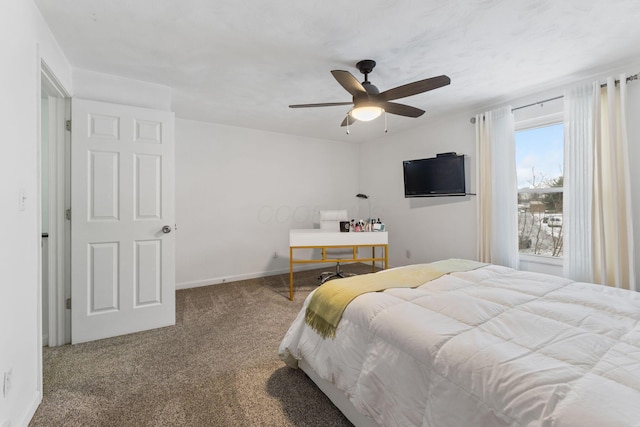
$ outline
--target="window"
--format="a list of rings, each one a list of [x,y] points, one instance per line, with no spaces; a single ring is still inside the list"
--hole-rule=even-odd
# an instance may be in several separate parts
[[[557,118],[555,123],[520,129],[515,132],[515,140],[518,198],[518,221],[519,253],[524,254],[561,257],[563,252],[563,182],[564,128],[562,123],[558,123]]]

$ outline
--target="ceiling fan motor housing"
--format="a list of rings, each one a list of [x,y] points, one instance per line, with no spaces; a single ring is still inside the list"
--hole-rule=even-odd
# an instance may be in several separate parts
[[[366,82],[362,82],[362,85],[366,91],[369,95],[376,95],[380,93],[377,87],[370,82],[368,81],[364,81]]]

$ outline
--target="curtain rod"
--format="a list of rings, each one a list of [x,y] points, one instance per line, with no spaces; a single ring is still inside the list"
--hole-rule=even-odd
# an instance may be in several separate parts
[[[564,98],[564,95],[554,97],[550,98],[525,105],[516,107],[511,109],[512,112],[529,107],[543,104],[552,101]],[[634,80],[638,80],[640,73],[637,73],[626,78],[626,82],[630,82]],[[473,124],[475,124],[477,118],[473,117],[469,120]],[[605,83],[600,85],[601,88],[605,87],[608,85]],[[621,82],[619,80],[615,80],[615,84],[617,85]]]
[[[560,95],[552,98],[550,98],[532,103],[525,105],[517,107],[511,109],[511,112],[537,105],[539,105],[552,101],[564,98],[564,95]]]

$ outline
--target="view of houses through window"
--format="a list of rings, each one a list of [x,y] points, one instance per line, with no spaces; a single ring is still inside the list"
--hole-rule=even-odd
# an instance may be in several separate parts
[[[563,177],[564,131],[562,122],[550,125],[516,131],[515,138],[518,197],[518,221],[519,253],[559,257],[563,254]]]

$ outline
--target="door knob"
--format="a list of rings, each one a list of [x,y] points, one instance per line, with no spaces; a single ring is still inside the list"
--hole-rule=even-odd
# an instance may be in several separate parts
[[[166,234],[171,232],[172,230],[171,226],[167,225],[165,225],[164,227],[163,225],[162,232]]]

